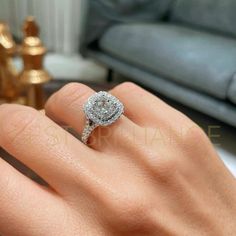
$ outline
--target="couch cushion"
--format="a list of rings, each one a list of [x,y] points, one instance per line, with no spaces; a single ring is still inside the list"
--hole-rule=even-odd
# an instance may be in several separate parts
[[[83,15],[85,15],[86,20],[81,22],[82,24],[82,28],[86,36],[84,35],[85,44],[91,43],[93,41],[99,38],[106,28],[116,23],[139,22],[154,22],[163,17],[171,7],[174,0],[92,0],[88,1],[84,1],[83,7]]]
[[[125,25],[116,25],[111,28],[104,34],[99,43],[101,49],[107,53],[127,62],[152,72],[153,73],[179,83],[222,99],[226,98],[227,89],[232,76],[236,71],[236,40],[226,38],[185,28],[180,26],[167,24],[127,24]]]
[[[228,90],[228,97],[232,102],[236,104],[236,74],[235,74],[231,83]]]
[[[171,20],[185,23],[202,27],[219,31],[230,34],[236,37],[236,29],[235,25],[236,19],[236,0],[176,0],[176,3],[173,8]]]

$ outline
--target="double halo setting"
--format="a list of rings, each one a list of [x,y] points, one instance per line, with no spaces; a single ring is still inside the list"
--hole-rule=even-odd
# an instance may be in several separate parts
[[[89,137],[93,130],[98,126],[106,126],[110,125],[120,118],[124,111],[124,107],[122,103],[114,96],[104,91],[100,91],[89,97],[87,101],[84,105],[83,109],[87,119],[85,127],[82,134],[82,138],[81,138],[84,143],[87,144],[88,140]]]

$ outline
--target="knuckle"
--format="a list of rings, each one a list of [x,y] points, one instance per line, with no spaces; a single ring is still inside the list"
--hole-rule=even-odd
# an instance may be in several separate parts
[[[162,183],[165,184],[165,183],[168,184],[175,179],[175,175],[176,171],[178,168],[178,163],[173,158],[169,159],[160,158],[157,162],[156,160],[154,171],[155,175],[157,181]]]
[[[134,83],[132,82],[124,82],[116,86],[113,90],[116,91],[123,91],[121,92],[129,91],[129,92],[131,91],[140,89],[140,87]]]
[[[184,131],[182,137],[182,142],[188,145],[193,146],[191,145],[196,145],[196,143],[202,143],[206,141],[206,135],[203,130],[198,126],[194,124],[195,125],[188,126]]]
[[[27,131],[29,127],[33,122],[36,118],[38,114],[37,111],[32,108],[14,105],[13,106],[9,105],[10,106],[6,108],[3,113],[5,113],[5,117],[0,120],[2,120],[0,129],[2,134],[1,138],[3,143],[11,143],[22,138],[23,133]]]
[[[152,229],[153,221],[151,214],[151,206],[144,200],[140,198],[140,199],[136,196],[129,196],[131,195],[127,196],[128,197],[122,196],[112,200],[109,205],[110,211],[112,212],[111,217],[109,217],[110,224],[114,227],[118,227],[121,231],[125,232],[138,230],[142,229],[142,231],[146,230],[150,230]]]
[[[210,141],[205,133],[203,129],[202,129],[196,125],[193,125],[191,126],[185,130],[180,141],[180,147],[183,153],[184,153],[189,157],[191,157],[191,159],[196,158],[197,161],[199,161],[199,156],[206,156],[206,154],[210,149],[211,145]]]
[[[72,105],[76,104],[76,105],[77,110],[79,105],[80,109],[83,104],[84,100],[84,98],[89,96],[89,93],[91,93],[91,90],[86,86],[82,84],[76,83],[68,83],[51,97],[45,106],[47,111],[50,110],[56,111],[59,109],[71,108],[75,107]]]
[[[69,97],[70,97],[70,95],[79,91],[83,86],[82,84],[74,83],[69,83],[67,84],[60,89],[56,94],[57,94],[59,98],[62,97],[63,99]]]

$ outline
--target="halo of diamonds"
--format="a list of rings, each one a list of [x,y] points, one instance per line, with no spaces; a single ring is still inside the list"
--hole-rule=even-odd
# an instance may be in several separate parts
[[[117,98],[110,94],[104,91],[99,91],[101,92],[96,93],[90,97],[84,105],[84,111],[88,120],[89,120],[100,126],[105,126],[109,125],[113,123],[121,116],[124,111],[124,107],[123,105]]]

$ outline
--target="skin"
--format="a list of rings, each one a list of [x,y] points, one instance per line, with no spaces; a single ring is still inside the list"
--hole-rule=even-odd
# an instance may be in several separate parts
[[[33,170],[48,183],[48,187],[41,186],[29,179],[0,158],[0,235],[13,236],[51,236],[106,235],[124,236],[159,235],[200,236],[208,235],[217,236],[223,235],[230,236],[236,235],[236,180],[222,163],[204,132],[188,118],[146,91],[132,83],[124,83],[114,88],[111,93],[120,99],[125,105],[125,114],[115,123],[108,127],[99,127],[93,133],[89,141],[91,146],[86,146],[59,125],[67,125],[72,127],[80,134],[86,121],[82,110],[83,103],[95,92],[84,84],[73,83],[67,85],[52,96],[48,101],[45,110],[47,116],[31,108],[18,105],[0,105],[0,145],[17,159]]]

